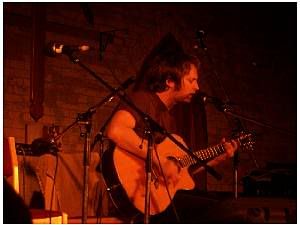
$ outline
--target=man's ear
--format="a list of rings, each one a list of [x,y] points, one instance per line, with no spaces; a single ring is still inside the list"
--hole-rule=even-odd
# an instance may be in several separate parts
[[[175,88],[175,82],[171,79],[167,79],[166,82],[166,86],[169,88],[167,89],[174,88]]]

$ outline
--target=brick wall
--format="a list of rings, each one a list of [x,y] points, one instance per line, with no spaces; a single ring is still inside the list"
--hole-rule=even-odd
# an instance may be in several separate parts
[[[94,27],[88,23],[78,3],[51,3],[47,5],[47,20],[52,26],[46,28],[46,43],[51,40],[69,44],[86,43],[98,49],[98,42],[95,37],[84,33],[87,29],[96,32],[119,29],[113,42],[106,47],[103,60],[99,61],[99,52],[95,51],[84,53],[80,56],[81,60],[111,85],[115,86],[136,73],[144,57],[166,32],[172,32],[188,51],[193,51],[195,30],[204,29],[208,34],[207,40],[208,52],[215,63],[213,65],[203,51],[194,52],[202,59],[203,72],[200,84],[204,91],[225,98],[222,90],[214,78],[214,69],[218,72],[220,82],[233,102],[237,103],[241,113],[274,126],[296,132],[296,56],[293,47],[295,43],[295,10],[291,11],[290,5],[282,6],[281,18],[276,19],[277,6],[265,8],[259,5],[248,7],[234,4],[229,7],[222,4],[186,4],[180,3],[174,4],[134,3],[128,4],[92,3],[91,8],[94,14]],[[4,3],[4,12],[4,136],[15,136],[17,142],[25,142],[25,125],[36,131],[29,134],[29,142],[40,132],[42,126],[55,124],[63,129],[74,121],[78,112],[83,112],[89,107],[99,102],[108,92],[103,86],[77,65],[71,63],[65,55],[54,58],[45,57],[45,85],[44,116],[36,123],[29,115],[31,46],[32,37],[30,20],[32,5],[28,3]],[[254,155],[262,167],[268,162],[296,163],[296,137],[247,122],[246,126],[258,134],[257,145]],[[224,115],[211,106],[207,106],[208,131],[210,144],[218,143],[222,137],[230,134],[232,124],[228,122]],[[225,176],[221,182],[208,176],[208,190],[230,191],[232,187],[232,162],[227,162],[216,169]],[[84,141],[79,136],[79,128],[76,127],[67,132],[62,141],[64,151],[82,151]],[[93,119],[93,135],[99,129],[112,110],[115,102],[99,108]],[[240,153],[240,177],[246,174],[255,167],[248,153]],[[54,30],[57,26],[64,28],[61,33]],[[281,30],[286,34],[277,34]],[[71,28],[78,31],[74,33]]]

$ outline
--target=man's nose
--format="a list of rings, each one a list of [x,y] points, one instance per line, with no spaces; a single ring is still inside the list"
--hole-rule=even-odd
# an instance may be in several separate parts
[[[196,91],[199,90],[199,86],[197,82],[196,83],[194,86],[194,88]]]

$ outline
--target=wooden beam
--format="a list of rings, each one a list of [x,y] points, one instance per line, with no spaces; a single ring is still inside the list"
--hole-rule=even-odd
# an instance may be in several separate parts
[[[44,69],[45,65],[44,54],[43,52],[45,40],[45,31],[44,27],[46,18],[45,12],[45,8],[39,4],[34,6],[31,14],[33,14],[32,19],[32,50],[31,59],[30,82],[30,114],[33,119],[37,121],[43,116],[44,112],[43,108],[44,94],[44,81],[45,73]]]

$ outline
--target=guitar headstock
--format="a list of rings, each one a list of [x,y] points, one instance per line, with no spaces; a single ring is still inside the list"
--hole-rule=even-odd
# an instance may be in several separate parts
[[[255,142],[253,134],[244,132],[241,132],[236,135],[235,134],[236,140],[237,140],[239,144],[241,149],[244,150],[248,151],[252,151],[254,150],[254,146]]]

